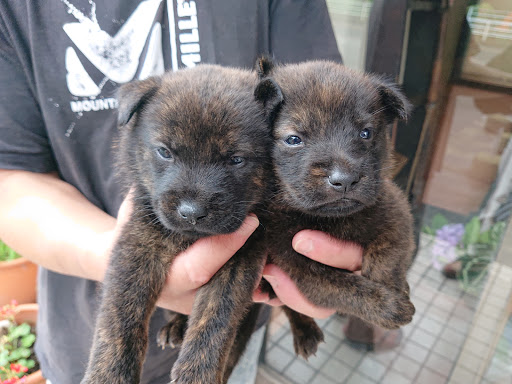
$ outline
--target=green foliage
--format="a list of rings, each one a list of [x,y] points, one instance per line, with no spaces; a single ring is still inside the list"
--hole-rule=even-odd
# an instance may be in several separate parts
[[[462,265],[458,278],[463,288],[467,291],[478,291],[487,273],[489,264],[494,260],[496,251],[502,239],[506,226],[506,222],[498,222],[493,225],[486,231],[481,231],[481,223],[479,218],[475,215],[465,226],[461,244],[458,247],[461,254],[458,258]],[[425,226],[422,231],[436,237],[436,231],[451,223],[441,214],[436,214],[433,218],[430,226]]]
[[[465,225],[465,230],[463,238],[463,243],[465,248],[466,248],[471,244],[477,243],[479,239],[480,231],[480,222],[479,218],[475,216]]]
[[[467,237],[467,243],[464,249],[464,253],[459,259],[462,264],[462,268],[458,277],[463,287],[466,291],[478,291],[487,273],[488,266],[494,260],[496,251],[500,243],[506,228],[506,222],[498,222],[493,225],[486,231],[480,233],[480,222],[471,224],[475,218],[473,218],[466,228],[466,233],[470,233]]]
[[[22,372],[13,372],[10,368],[12,364],[18,364],[29,369],[35,367],[36,363],[33,359],[30,358],[32,354],[32,347],[35,341],[36,337],[32,332],[31,325],[24,323],[18,325],[10,320],[3,320],[4,325],[0,339],[0,379],[3,380],[8,377],[12,377],[13,374],[18,377],[22,377],[26,373]]]
[[[7,261],[16,259],[20,257],[22,257],[10,248],[3,242],[0,239],[0,262],[3,261]]]
[[[449,223],[445,216],[439,213],[437,213],[433,218],[430,226],[427,226],[423,227],[423,232],[424,232],[430,235],[435,236],[437,230],[441,229],[441,228]]]

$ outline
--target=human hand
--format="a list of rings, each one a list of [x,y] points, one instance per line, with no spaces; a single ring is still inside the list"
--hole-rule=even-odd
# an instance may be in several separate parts
[[[213,276],[242,246],[259,225],[259,221],[255,215],[249,214],[245,219],[240,228],[233,233],[213,236],[199,239],[186,250],[178,255],[172,263],[164,288],[157,303],[158,306],[177,312],[190,315],[197,289],[209,281]]]
[[[311,230],[304,230],[297,233],[292,240],[292,246],[298,252],[318,262],[337,268],[348,270],[360,274],[362,262],[362,248],[354,243],[344,242],[336,240],[323,232]],[[257,291],[253,296],[253,300],[257,302],[263,302],[270,305],[275,306],[285,305],[296,311],[314,318],[326,318],[335,313],[335,309],[324,308],[316,306],[307,300],[287,274],[275,265],[267,264],[263,271],[263,278],[270,283],[277,297],[269,301],[268,295]]]
[[[202,238],[197,241],[174,259],[167,276],[166,282],[157,303],[160,307],[184,314],[190,314],[197,289],[209,281],[214,274],[240,249],[260,223],[255,215],[251,214],[246,217],[239,229],[233,233]],[[121,205],[116,226],[111,235],[112,247],[119,235],[124,225],[128,220],[133,209],[132,196],[130,192]]]

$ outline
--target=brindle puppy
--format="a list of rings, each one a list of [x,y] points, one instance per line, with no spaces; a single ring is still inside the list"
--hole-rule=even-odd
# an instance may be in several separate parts
[[[406,274],[414,248],[412,233],[412,218],[406,197],[390,178],[390,147],[386,127],[396,118],[406,118],[409,103],[395,86],[386,83],[375,77],[361,74],[331,62],[310,62],[297,65],[275,66],[267,59],[261,59],[256,67],[264,82],[272,78],[280,86],[284,99],[273,125],[274,145],[272,154],[277,184],[276,195],[271,199],[269,208],[274,214],[267,225],[266,237],[269,248],[269,262],[274,263],[290,275],[306,298],[315,304],[359,317],[373,324],[392,329],[411,322],[415,309],[410,300]],[[291,246],[293,236],[302,229],[312,229],[326,232],[335,238],[360,244],[364,250],[361,276],[316,262],[295,252]],[[286,312],[291,322],[296,352],[306,358],[315,352],[319,342],[323,340],[322,332],[311,318],[297,313],[287,308]]]
[[[264,104],[255,98],[254,92],[259,80],[254,72],[206,65],[124,85],[120,90],[118,164],[124,175],[124,182],[134,190],[134,210],[113,250],[104,285],[104,290],[88,367],[83,383],[90,384],[138,383],[147,344],[148,323],[174,258],[200,237],[236,231],[249,212],[258,212],[258,205],[264,193],[263,181],[270,170],[270,129],[264,113],[272,109],[272,95],[266,91]],[[239,252],[228,261],[211,280],[198,291],[179,357],[173,369],[174,383],[224,383],[231,369],[245,345],[257,311],[251,307],[251,298],[264,262],[262,246],[262,230],[258,229]],[[235,338],[239,326],[250,330]],[[274,83],[267,79],[259,87],[268,87]]]

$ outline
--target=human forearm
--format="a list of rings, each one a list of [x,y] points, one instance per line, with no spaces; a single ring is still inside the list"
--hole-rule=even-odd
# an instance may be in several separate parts
[[[54,174],[39,174],[21,171],[0,170],[0,238],[18,252],[34,262],[56,272],[102,281],[107,262],[108,249],[112,241],[112,232],[115,228],[116,220],[89,202],[77,189],[61,180]]]

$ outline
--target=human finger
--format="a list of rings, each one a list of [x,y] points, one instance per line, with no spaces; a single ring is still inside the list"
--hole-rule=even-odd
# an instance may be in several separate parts
[[[363,254],[362,247],[354,243],[338,240],[321,231],[311,230],[307,229],[299,232],[295,235],[292,241],[292,247],[299,253],[321,263],[337,268],[344,269],[351,271],[355,271],[360,269],[362,264],[362,256]]]
[[[269,282],[281,303],[298,312],[314,318],[326,318],[335,313],[334,309],[325,308],[314,305],[308,300],[304,296],[298,289],[295,284],[285,272],[275,265],[269,264],[265,266],[263,273],[263,278]],[[272,304],[271,302],[267,302],[268,304]]]
[[[195,289],[203,285],[210,280],[213,275],[244,245],[246,241],[258,226],[259,222],[255,215],[249,214],[246,218],[238,230],[230,234],[220,235],[200,239],[193,244],[186,250],[177,256],[172,264],[168,280],[182,291]]]

